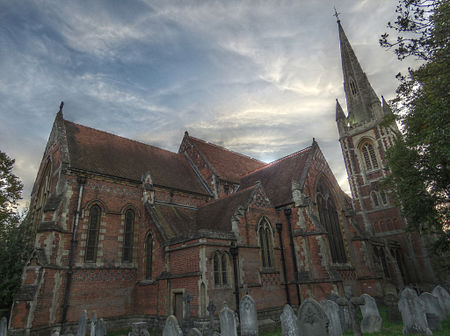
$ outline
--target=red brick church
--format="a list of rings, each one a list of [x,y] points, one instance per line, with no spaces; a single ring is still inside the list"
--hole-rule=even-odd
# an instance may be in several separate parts
[[[268,164],[194,137],[186,132],[177,153],[172,152],[65,120],[61,108],[56,116],[33,189],[30,214],[36,235],[34,252],[24,270],[22,287],[12,307],[10,327],[11,332],[44,333],[73,324],[84,310],[103,318],[111,325],[125,324],[134,319],[158,322],[172,313],[182,320],[184,312],[183,294],[191,293],[190,315],[197,321],[207,320],[207,305],[212,301],[220,309],[225,301],[233,310],[240,297],[248,293],[252,296],[262,317],[278,314],[285,304],[297,305],[306,298],[324,299],[332,293],[340,295],[350,288],[356,296],[363,292],[376,297],[382,296],[384,284],[389,282],[400,288],[407,283],[434,282],[434,276],[421,238],[403,231],[405,224],[389,193],[378,188],[378,181],[385,175],[384,152],[392,145],[394,124],[388,127],[379,125],[385,114],[391,113],[389,106],[375,94],[338,21],[345,90],[348,110],[347,117],[337,101],[336,116],[341,144],[352,193],[352,199],[341,190],[317,142],[313,140],[310,146]]]

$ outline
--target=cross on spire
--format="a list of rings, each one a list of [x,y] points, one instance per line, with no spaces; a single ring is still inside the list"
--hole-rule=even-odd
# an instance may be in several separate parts
[[[337,20],[337,22],[341,22],[340,21],[339,15],[342,13],[337,12],[335,5],[334,7],[334,12],[333,16],[335,16]]]

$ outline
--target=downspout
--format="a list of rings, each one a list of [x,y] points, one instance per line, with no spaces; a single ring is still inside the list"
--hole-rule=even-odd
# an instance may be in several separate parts
[[[238,249],[235,242],[232,242],[230,248],[230,252],[232,256],[233,261],[234,277],[234,293],[233,293],[235,296],[236,312],[239,320],[240,319],[239,304],[239,293],[238,272],[238,267],[237,263]]]
[[[70,249],[69,260],[64,298],[62,314],[61,329],[61,335],[65,333],[65,328],[67,313],[69,306],[70,291],[72,280],[73,270],[74,256],[78,241],[77,240],[77,231],[80,214],[82,197],[83,195],[84,185],[86,182],[86,177],[82,176],[78,176],[77,181],[79,186],[79,190],[77,203],[77,207],[75,211],[74,222]]]
[[[297,261],[295,251],[293,236],[292,232],[291,219],[292,209],[290,208],[284,208],[284,213],[287,219],[288,227],[288,231],[289,235],[292,260],[294,270],[295,284],[298,302],[299,307],[301,303],[300,293],[299,290],[298,277],[299,279],[298,272]]]
[[[276,223],[276,229],[278,233],[279,237],[279,241],[281,252],[282,265],[283,269],[283,273],[285,281],[285,289],[287,304],[291,305],[289,293],[288,284],[287,273],[286,268],[286,264],[285,260],[283,243],[281,234],[282,230],[282,225],[280,222]]]

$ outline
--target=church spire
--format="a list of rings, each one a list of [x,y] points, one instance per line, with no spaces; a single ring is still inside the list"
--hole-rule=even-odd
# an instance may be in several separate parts
[[[381,104],[360,64],[346,36],[339,19],[337,21],[338,25],[341,54],[344,82],[344,88],[346,96],[348,115],[348,121],[352,124],[360,124],[374,119],[379,115]]]

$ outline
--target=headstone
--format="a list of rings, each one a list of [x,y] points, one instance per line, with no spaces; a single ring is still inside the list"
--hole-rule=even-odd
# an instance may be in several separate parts
[[[209,325],[209,326],[207,334],[209,336],[213,336],[214,334],[215,329],[214,324],[214,314],[216,310],[216,308],[213,302],[211,300],[208,305],[207,310],[209,314],[209,320],[210,318]]]
[[[198,328],[192,328],[188,331],[187,336],[202,336],[202,334]]]
[[[328,328],[329,320],[323,309],[319,303],[312,298],[308,298],[302,302],[297,314],[297,322],[298,328],[301,332],[301,334],[307,336],[311,335],[318,336],[328,336]]]
[[[297,319],[294,311],[290,305],[286,304],[283,309],[283,311],[280,317],[281,322],[282,336],[299,336],[300,334],[298,330]]]
[[[339,317],[342,331],[344,332],[352,329],[352,324],[348,307],[348,305],[338,305],[339,311]],[[333,293],[328,296],[328,300],[332,301],[336,303],[339,298],[339,296]]]
[[[329,333],[329,336],[342,336],[342,329],[339,314],[339,307],[334,301],[328,300],[324,300],[320,302],[320,303],[326,314],[329,320],[329,325],[328,329]]]
[[[241,336],[258,336],[258,321],[256,308],[254,300],[248,295],[246,295],[241,299],[240,306],[240,316]]]
[[[434,296],[438,298],[440,304],[442,309],[446,315],[450,315],[450,295],[447,291],[446,289],[439,285],[433,289],[432,294]]]
[[[386,293],[384,297],[384,303],[386,306],[386,316],[388,321],[393,322],[401,322],[402,318],[398,308],[398,296],[393,294],[394,293]]]
[[[104,319],[99,319],[96,324],[95,329],[95,335],[98,336],[106,336],[107,330],[106,331],[106,326],[103,320]]]
[[[364,304],[360,306],[361,314],[362,312],[363,319],[361,323],[361,329],[362,333],[371,333],[380,331],[382,324],[382,319],[379,313],[378,308],[376,302],[374,298],[367,294],[360,295],[364,300]]]
[[[341,306],[345,306],[348,307],[349,314],[351,323],[351,328],[353,332],[354,336],[361,336],[362,334],[360,325],[358,317],[356,310],[357,310],[357,306],[363,305],[365,303],[363,298],[357,297],[352,297],[348,296],[348,298],[339,298],[336,303]]]
[[[83,310],[83,311],[80,318],[78,322],[78,327],[76,336],[85,336],[86,332],[87,315],[87,311],[85,310]]]
[[[403,324],[403,334],[418,334],[422,333],[428,335],[432,335],[432,332],[429,328],[426,317],[425,305],[422,300],[420,300],[417,294],[413,289],[409,288],[404,288],[400,295],[400,299],[398,303],[398,306],[402,316]]]
[[[167,319],[162,333],[162,336],[182,336],[183,334],[181,329],[179,326],[177,319],[174,315],[170,315]]]
[[[132,329],[130,333],[129,332],[129,336],[150,336],[149,332],[147,328],[147,323],[145,322],[133,322],[131,326]]]
[[[441,330],[441,321],[445,319],[445,315],[439,303],[438,298],[427,292],[424,292],[418,297],[423,301],[425,305],[426,316],[429,327],[432,330]]]
[[[185,312],[183,321],[182,326],[182,330],[184,334],[188,334],[187,333],[194,325],[192,319],[191,321],[190,312],[190,302],[192,301],[192,297],[189,292],[185,292],[187,293],[185,294],[183,300],[185,304]]]
[[[237,331],[236,314],[230,309],[228,307],[225,302],[223,309],[222,307],[222,309],[219,313],[221,336],[237,336]]]
[[[6,336],[7,334],[7,321],[6,317],[2,317],[0,321],[0,336]]]
[[[95,336],[95,329],[97,321],[97,319],[96,312],[93,312],[90,319],[90,336]]]

